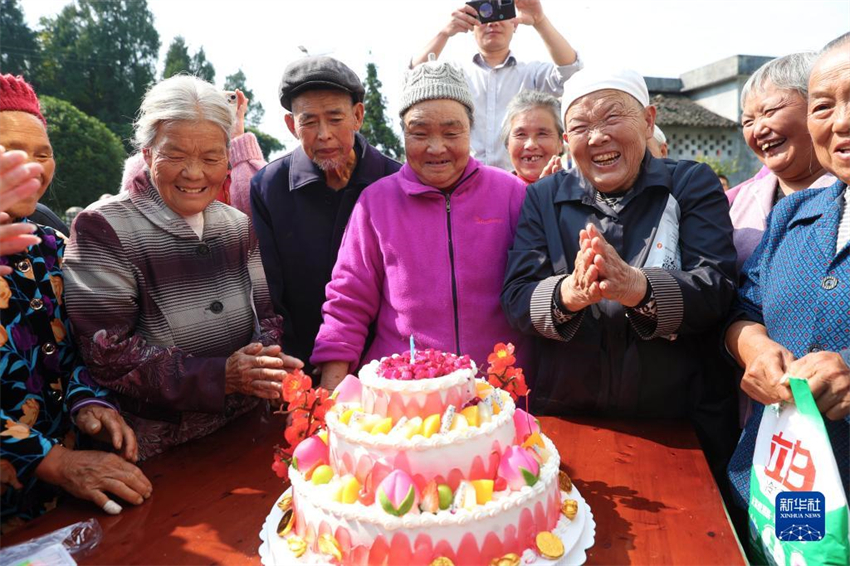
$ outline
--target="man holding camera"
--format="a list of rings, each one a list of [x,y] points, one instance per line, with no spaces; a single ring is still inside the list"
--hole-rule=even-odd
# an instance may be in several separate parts
[[[576,52],[545,15],[540,0],[489,0],[483,3],[479,0],[467,3],[453,12],[450,22],[426,45],[422,52],[411,59],[411,67],[426,61],[431,53],[439,57],[451,36],[472,31],[479,50],[470,60],[462,63],[473,97],[475,109],[471,137],[472,156],[483,163],[512,171],[511,162],[499,134],[508,102],[521,90],[539,90],[559,97],[563,93],[563,83],[583,66]],[[533,26],[544,42],[552,58],[552,62],[520,62],[510,50],[510,44],[519,24]],[[507,18],[486,23],[480,21],[501,16]]]

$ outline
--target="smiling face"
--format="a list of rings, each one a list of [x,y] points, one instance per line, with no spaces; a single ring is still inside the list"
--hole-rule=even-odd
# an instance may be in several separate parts
[[[565,138],[568,143],[573,160],[583,176],[591,182],[598,191],[605,193],[624,191],[630,188],[637,178],[646,149],[647,139],[652,136],[655,117],[655,107],[642,108],[638,101],[622,91],[607,89],[591,93],[577,100],[568,109],[565,120]]]
[[[768,81],[758,92],[751,93],[745,101],[742,116],[743,135],[747,144],[762,163],[781,179],[791,181],[810,175],[814,154],[812,143],[806,127],[806,100],[795,90],[777,88],[772,82]],[[814,163],[815,170],[820,168]]]
[[[403,116],[406,159],[422,184],[443,190],[452,187],[460,178],[469,161],[470,143],[470,123],[465,107],[457,101],[445,99],[422,101],[412,106]]]
[[[808,127],[818,159],[822,165],[845,183],[850,183],[850,79],[850,43],[846,43],[821,57],[812,71],[809,82]]]
[[[55,168],[55,164],[52,147],[48,138],[45,126],[37,117],[30,113],[18,111],[1,111],[0,116],[0,145],[4,146],[6,150],[22,150],[29,156],[27,161],[42,164],[43,172],[40,177],[41,185],[39,191],[24,201],[16,204],[5,211],[13,218],[22,218],[30,215],[35,211],[37,202],[46,191],[52,180]]]
[[[204,120],[200,122],[186,121],[175,121],[162,124],[152,147],[143,151],[145,160],[150,170],[153,183],[167,206],[182,216],[189,216],[202,212],[218,195],[226,178],[228,166],[227,139],[223,130],[213,122]]]
[[[509,49],[511,41],[516,30],[515,20],[508,20],[478,25],[474,29],[474,36],[480,51],[485,53],[492,52],[497,52]]]
[[[527,111],[516,115],[511,121],[511,128],[508,138],[507,148],[512,164],[518,175],[528,182],[535,182],[553,155],[560,154],[561,142],[552,112],[545,108],[535,107]]]
[[[311,90],[299,94],[292,100],[292,114],[286,115],[285,120],[292,134],[297,138],[308,157],[323,171],[343,168],[348,161],[355,144],[355,133],[360,129],[364,116],[364,107],[362,103],[352,104],[351,94],[338,90]]]

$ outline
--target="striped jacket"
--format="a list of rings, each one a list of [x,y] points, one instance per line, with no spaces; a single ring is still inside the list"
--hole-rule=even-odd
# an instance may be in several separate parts
[[[268,345],[281,342],[282,321],[272,310],[258,248],[246,215],[216,200],[204,210],[204,232],[201,240],[181,216],[169,209],[151,183],[146,168],[127,179],[127,192],[93,205],[77,217],[72,229],[73,236],[65,257],[67,307],[83,356],[95,381],[115,391],[124,414],[137,433],[141,457],[148,457],[169,447],[206,434],[257,404],[257,400],[239,395],[225,396],[225,361],[233,352],[255,340]]]

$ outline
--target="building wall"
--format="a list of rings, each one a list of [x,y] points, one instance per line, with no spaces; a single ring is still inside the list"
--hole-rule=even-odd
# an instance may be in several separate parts
[[[740,105],[740,92],[748,77],[736,77],[712,86],[685,93],[689,98],[701,106],[736,123],[740,121],[741,110]]]
[[[735,185],[751,177],[761,168],[761,164],[745,144],[740,129],[722,128],[703,128],[660,125],[668,140],[669,157],[678,160],[695,160],[700,156],[709,157],[730,163],[737,160],[738,171],[728,176],[730,185]]]

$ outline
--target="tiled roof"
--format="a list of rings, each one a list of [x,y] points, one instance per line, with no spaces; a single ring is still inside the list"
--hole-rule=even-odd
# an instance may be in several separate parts
[[[657,123],[663,130],[664,126],[709,127],[724,128],[738,128],[737,123],[706,109],[686,97],[666,94],[658,94],[652,97],[651,102],[657,109]]]

